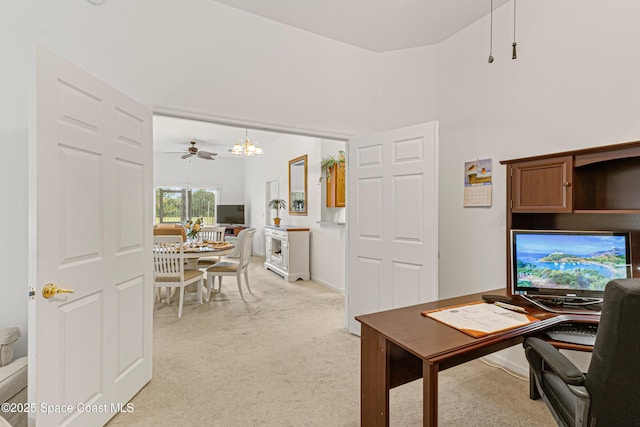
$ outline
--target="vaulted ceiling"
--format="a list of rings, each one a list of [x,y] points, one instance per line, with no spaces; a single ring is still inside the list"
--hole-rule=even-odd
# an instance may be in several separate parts
[[[332,39],[375,52],[381,52],[437,44],[489,13],[491,4],[490,0],[288,0],[214,0],[220,3],[294,27]],[[493,0],[494,9],[506,3],[509,0]]]
[[[437,44],[490,13],[491,0],[210,0],[267,19],[373,52],[384,52],[415,47]],[[180,152],[187,149],[191,140],[198,142],[200,149],[217,152],[220,157],[230,157],[229,148],[240,138],[244,137],[244,130],[215,124],[161,116],[154,119],[154,149],[159,152]],[[249,130],[250,140],[266,145],[279,135],[258,130]],[[510,0],[493,0],[494,10]],[[238,31],[250,32],[252,28],[243,28]]]

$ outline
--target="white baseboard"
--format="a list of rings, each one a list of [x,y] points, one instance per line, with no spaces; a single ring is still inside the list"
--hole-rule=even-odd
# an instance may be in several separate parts
[[[527,378],[529,377],[529,366],[525,356],[522,345],[517,345],[498,352],[487,355],[482,358],[489,363],[500,366],[509,371],[520,376]],[[587,372],[591,359],[591,353],[587,352],[583,352],[566,350],[561,350],[562,353],[583,372]]]
[[[345,293],[345,289],[343,288],[338,288],[331,284],[318,278],[317,277],[312,275],[311,280],[321,285],[334,291],[339,292],[343,294]]]
[[[513,348],[507,349],[500,352],[490,354],[483,357],[487,362],[500,366],[509,371],[524,378],[529,378],[529,366],[523,351],[521,352],[522,356],[514,354]]]

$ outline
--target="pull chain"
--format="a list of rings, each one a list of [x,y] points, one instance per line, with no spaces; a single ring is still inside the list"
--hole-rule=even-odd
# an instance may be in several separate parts
[[[516,4],[517,0],[514,0],[514,5],[513,9],[514,13],[513,22],[514,27],[513,28],[513,37],[514,37],[512,45],[512,58],[513,60],[517,59],[517,53],[516,49],[517,45],[516,38]]]
[[[491,0],[490,3],[491,10],[490,13],[490,54],[488,58],[488,63],[493,63],[494,59],[493,55],[492,54],[492,44],[493,24],[493,0]]]

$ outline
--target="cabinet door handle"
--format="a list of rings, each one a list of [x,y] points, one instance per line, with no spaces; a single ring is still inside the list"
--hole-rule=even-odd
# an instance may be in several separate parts
[[[564,182],[563,185],[565,188],[570,186],[571,184],[568,182]]]

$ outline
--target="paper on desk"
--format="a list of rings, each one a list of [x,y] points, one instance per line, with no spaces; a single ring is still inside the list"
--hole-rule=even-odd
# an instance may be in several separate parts
[[[540,320],[535,318],[499,307],[495,305],[482,302],[468,304],[430,311],[423,312],[422,315],[432,318],[454,328],[474,337],[479,337],[511,329],[531,323]]]

